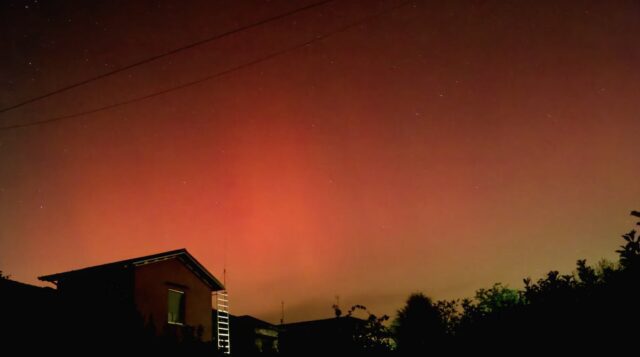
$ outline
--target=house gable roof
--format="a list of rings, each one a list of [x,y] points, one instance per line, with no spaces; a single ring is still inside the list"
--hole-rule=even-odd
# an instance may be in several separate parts
[[[217,279],[202,265],[185,249],[178,249],[161,253],[140,257],[79,269],[65,272],[38,277],[39,280],[55,283],[61,280],[72,277],[97,273],[112,269],[126,268],[155,263],[172,259],[178,259],[214,291],[223,290],[225,286]]]

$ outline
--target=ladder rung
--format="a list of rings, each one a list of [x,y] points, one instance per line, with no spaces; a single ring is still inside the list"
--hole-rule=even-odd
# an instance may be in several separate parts
[[[230,353],[230,322],[229,303],[228,294],[226,290],[216,293],[217,325],[217,337],[218,341],[217,346],[223,350],[224,354],[229,355]]]

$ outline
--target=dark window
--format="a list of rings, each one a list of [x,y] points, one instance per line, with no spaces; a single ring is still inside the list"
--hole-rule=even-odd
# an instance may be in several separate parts
[[[184,324],[185,299],[185,295],[183,291],[168,289],[168,323],[173,324]]]

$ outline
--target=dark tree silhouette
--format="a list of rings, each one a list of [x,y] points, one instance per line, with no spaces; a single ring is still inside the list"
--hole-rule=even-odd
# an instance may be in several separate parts
[[[622,236],[624,242],[617,251],[619,262],[601,261],[590,267],[585,259],[577,260],[575,273],[565,274],[552,270],[536,281],[529,278],[524,279],[524,290],[515,290],[499,284],[487,289],[479,289],[471,299],[432,302],[422,294],[413,294],[403,309],[398,312],[395,328],[399,351],[415,351],[424,354],[432,347],[446,345],[448,350],[473,353],[494,353],[509,345],[544,353],[568,351],[577,354],[582,352],[607,351],[607,354],[636,349],[634,342],[640,334],[640,310],[637,306],[640,296],[638,285],[640,281],[640,238],[634,230]],[[444,326],[444,330],[439,330],[438,322]],[[640,217],[640,212],[634,211],[634,215]]]
[[[363,324],[357,325],[356,326],[353,336],[354,343],[356,344],[358,352],[362,352],[370,354],[382,354],[391,351],[391,331],[385,326],[385,322],[390,318],[387,315],[377,316],[368,311],[366,307],[362,305],[354,305],[347,313],[346,317],[352,317],[356,311],[363,311],[368,315]]]
[[[463,311],[461,307],[460,300],[441,300],[436,302],[435,307],[437,308],[447,336],[451,336],[455,335],[462,318],[462,313]]]
[[[446,326],[441,317],[440,311],[430,298],[421,293],[414,293],[408,299],[405,306],[399,311],[393,325],[398,351],[405,354],[418,352],[437,351],[441,347],[446,335]]]
[[[616,251],[620,257],[620,263],[623,268],[627,269],[637,267],[640,262],[640,235],[636,236],[636,231],[632,230],[622,236],[626,243],[620,247],[620,249]]]

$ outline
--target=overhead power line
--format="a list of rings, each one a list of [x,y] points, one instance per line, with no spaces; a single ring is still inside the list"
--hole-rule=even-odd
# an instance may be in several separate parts
[[[201,45],[227,37],[234,34],[267,24],[298,13],[315,8],[336,0],[324,0],[271,17],[264,19],[260,21],[236,28],[183,46],[149,57],[139,61],[87,79],[59,88],[55,90],[23,101],[4,108],[0,109],[0,114],[43,99],[81,86],[119,73],[160,59]]]
[[[58,116],[28,123],[17,124],[0,127],[0,131],[28,127],[74,118],[107,110],[119,107],[158,96],[202,83],[214,79],[225,76],[243,69],[289,53],[313,44],[335,35],[349,30],[383,15],[393,12],[412,3],[413,0],[400,3],[396,5],[367,16],[324,34],[318,35],[311,39],[301,43],[270,53],[258,58],[201,78],[175,86],[148,94],[103,106],[88,110],[66,115]]]

